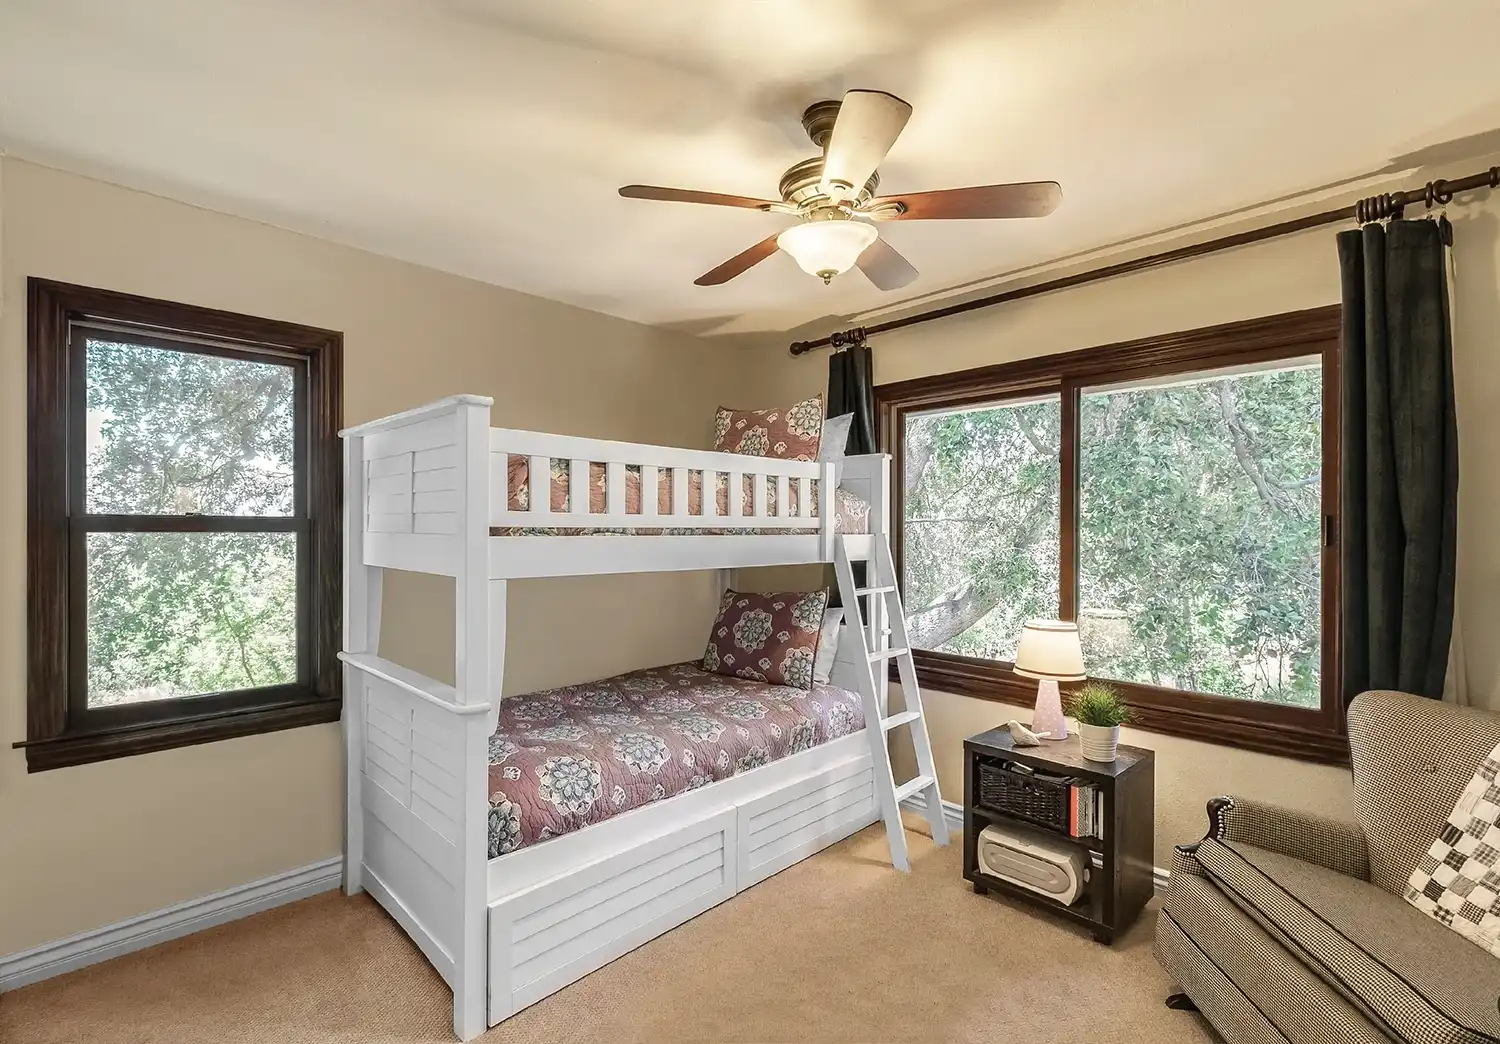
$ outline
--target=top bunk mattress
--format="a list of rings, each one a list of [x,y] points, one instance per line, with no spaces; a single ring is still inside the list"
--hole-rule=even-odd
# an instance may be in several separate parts
[[[859,695],[831,684],[804,690],[707,673],[695,662],[625,673],[609,679],[502,699],[497,730],[489,740],[489,854],[492,858],[747,771],[860,730],[865,722]]]
[[[491,527],[491,536],[665,535],[788,535],[787,529],[744,529],[636,527],[626,528]],[[842,534],[868,534],[870,504],[841,487],[835,490],[835,532]],[[531,500],[530,464],[527,456],[509,455],[507,471],[507,503],[510,511],[529,511]],[[569,503],[570,468],[568,460],[552,459],[550,481],[550,505],[553,512],[567,513]],[[606,513],[606,470],[602,463],[589,464],[589,513]],[[642,514],[642,478],[639,466],[627,466],[625,474],[626,514]],[[688,515],[703,515],[703,490],[702,471],[688,471]],[[669,470],[658,475],[658,514],[671,515],[673,502],[673,476]],[[728,474],[716,472],[715,499],[719,516],[729,516]],[[751,477],[745,476],[742,500],[742,515],[754,514]],[[788,515],[798,511],[798,490],[794,484],[788,487]],[[818,481],[811,481],[812,517],[816,518],[819,510]],[[773,484],[767,491],[767,511],[777,515],[776,490]]]

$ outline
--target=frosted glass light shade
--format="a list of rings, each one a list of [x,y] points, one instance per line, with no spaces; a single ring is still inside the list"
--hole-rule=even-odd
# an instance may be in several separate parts
[[[1016,674],[1030,678],[1058,681],[1080,681],[1086,679],[1077,627],[1075,623],[1055,620],[1031,620],[1024,625],[1013,667]]]
[[[777,246],[792,256],[803,270],[821,278],[827,283],[833,276],[844,273],[855,264],[859,256],[878,236],[877,230],[867,222],[852,220],[820,220],[797,225],[782,232],[777,238]]]

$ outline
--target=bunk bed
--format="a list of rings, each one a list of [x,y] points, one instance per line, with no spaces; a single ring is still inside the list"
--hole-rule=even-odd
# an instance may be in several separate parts
[[[509,579],[670,570],[713,570],[727,588],[731,569],[834,561],[844,582],[856,560],[888,565],[889,457],[851,456],[838,465],[606,441],[490,427],[490,398],[457,396],[342,431],[345,442],[344,725],[347,759],[346,892],[368,891],[406,931],[454,991],[454,1032],[464,1040],[717,903],[884,817],[896,866],[907,866],[897,801],[925,792],[935,838],[947,840],[913,673],[905,713],[886,717],[884,676],[893,632],[905,636],[894,586],[847,591],[846,602],[864,597],[868,610],[845,623],[823,705],[857,692],[865,713],[843,711],[769,760],[762,754],[671,795],[559,833],[554,823],[521,839],[494,811],[508,801],[495,783],[514,747],[500,713]],[[439,683],[378,655],[383,575],[386,568],[450,576],[455,582],[455,685]],[[894,789],[883,735],[894,724],[916,724],[921,778]],[[699,684],[690,665],[612,678],[614,696]],[[589,686],[506,699],[512,728],[525,700],[548,707],[587,699]],[[565,744],[570,735],[558,725],[547,736]]]

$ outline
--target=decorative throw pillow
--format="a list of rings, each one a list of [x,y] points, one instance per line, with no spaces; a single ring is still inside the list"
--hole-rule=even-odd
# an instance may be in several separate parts
[[[1404,897],[1408,903],[1500,958],[1500,745],[1496,745],[1465,788],[1442,831],[1410,877]]]
[[[817,458],[821,462],[841,462],[847,454],[848,441],[854,417],[852,412],[824,419]]]
[[[798,403],[787,409],[735,410],[720,406],[716,418],[714,451],[804,461],[818,460],[823,419],[823,398],[819,395]]]
[[[840,630],[843,621],[844,611],[843,607],[833,607],[825,610],[821,627],[820,638],[815,660],[813,681],[816,686],[830,683],[832,669],[835,662]]]
[[[823,618],[830,592],[824,591],[759,594],[725,591],[702,662],[706,671],[800,689],[811,689]]]

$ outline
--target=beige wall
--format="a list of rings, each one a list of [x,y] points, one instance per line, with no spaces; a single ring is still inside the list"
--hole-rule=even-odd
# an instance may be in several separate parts
[[[25,736],[25,278],[33,275],[336,329],[345,333],[345,420],[354,423],[458,391],[493,395],[497,425],[692,446],[706,444],[720,388],[731,387],[724,354],[701,342],[333,245],[329,243],[13,160],[4,160],[0,175],[0,488],[9,491],[0,507],[0,955],[340,854],[342,849],[342,756],[337,725],[318,726],[32,775],[12,743]],[[515,692],[698,655],[713,611],[712,582],[705,573],[522,582],[512,587],[506,689]],[[382,651],[420,669],[451,679],[450,583],[403,575],[391,584]]]
[[[1336,303],[1340,295],[1334,226],[1177,264],[976,311],[872,338],[877,384]],[[1500,646],[1489,639],[1500,627],[1500,546],[1493,521],[1500,513],[1500,365],[1500,194],[1451,209],[1455,230],[1455,363],[1461,450],[1459,600],[1466,671],[1474,702],[1500,709]],[[1242,793],[1334,816],[1351,816],[1352,798],[1347,771],[1132,730],[1124,740],[1157,750],[1157,865],[1168,866],[1171,845],[1202,834],[1204,802],[1218,793]],[[929,725],[945,797],[957,801],[962,786],[961,739],[1017,715],[1011,707],[944,693],[928,694]],[[760,395],[772,401],[792,401],[825,385],[827,364],[824,352],[793,359],[786,354],[787,337],[759,347]],[[1455,170],[1424,173],[1422,177],[1463,175],[1496,161],[1492,158]]]

